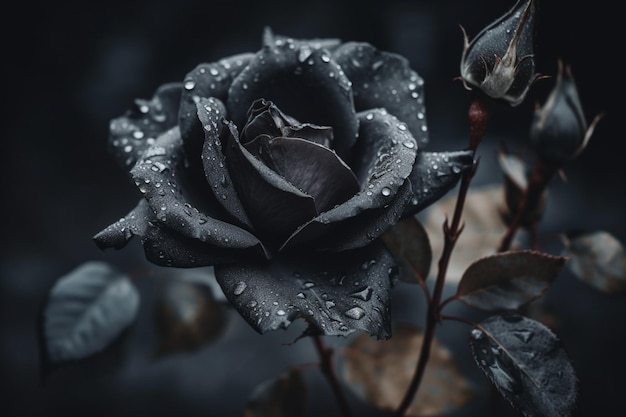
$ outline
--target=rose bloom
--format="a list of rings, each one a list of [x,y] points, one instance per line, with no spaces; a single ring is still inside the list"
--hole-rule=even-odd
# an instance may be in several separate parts
[[[260,333],[286,327],[299,316],[309,323],[310,331],[330,335],[345,335],[360,329],[382,338],[390,337],[389,294],[397,269],[392,256],[379,238],[391,226],[431,204],[452,188],[473,162],[472,152],[422,152],[428,140],[422,80],[403,56],[378,50],[369,44],[325,39],[299,40],[277,35],[266,29],[261,50],[198,65],[181,81],[160,86],[151,100],[137,100],[133,108],[110,124],[110,150],[143,194],[137,206],[127,215],[93,237],[100,248],[123,248],[134,235],[139,236],[148,260],[158,265],[181,268],[211,266],[226,297],[248,323]]]

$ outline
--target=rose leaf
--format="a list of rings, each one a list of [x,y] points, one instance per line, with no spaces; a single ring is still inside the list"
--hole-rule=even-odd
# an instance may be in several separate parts
[[[562,237],[565,247],[563,252],[564,256],[568,256],[570,260],[567,265],[577,278],[597,289],[608,294],[623,294],[626,290],[626,254],[623,244],[612,235],[604,230],[586,233],[568,233]]]
[[[127,276],[103,262],[90,261],[79,266],[60,278],[54,285],[48,295],[43,313],[43,328],[47,358],[53,363],[82,359],[101,351],[111,344],[135,319],[138,311],[140,298],[139,294]]]
[[[324,335],[347,335],[356,330],[364,330],[379,338],[386,338],[390,336],[389,292],[392,284],[390,274],[395,273],[395,262],[383,245],[373,244],[360,249],[338,253],[307,253],[305,257],[291,253],[262,264],[249,262],[241,262],[230,265],[219,265],[215,267],[215,276],[228,300],[251,326],[260,333],[287,327],[298,318],[303,318]]]
[[[549,255],[544,253],[530,250],[521,250],[500,253],[479,259],[468,267],[460,280],[455,297],[469,305],[486,311],[509,310],[515,310],[541,296],[552,283],[568,258]]]
[[[292,368],[275,378],[269,379],[256,386],[247,402],[244,414],[247,417],[298,417],[306,415],[307,393],[305,381],[299,369]]]
[[[399,265],[399,277],[403,282],[414,283],[424,282],[428,276],[430,270],[432,259],[432,252],[428,236],[424,228],[420,222],[416,217],[412,216],[405,219],[393,226],[386,232],[381,237],[394,256]]]
[[[410,323],[395,323],[393,336],[390,340],[377,341],[365,334],[360,335],[340,351],[341,377],[355,394],[367,402],[382,410],[396,410],[403,398],[414,374],[424,334]],[[432,344],[430,358],[417,395],[409,407],[405,416],[437,416],[459,409],[474,397],[475,393],[468,381],[459,371],[451,353],[435,339]]]
[[[160,338],[160,344],[156,353],[160,356],[180,352],[193,351],[214,340],[222,334],[227,318],[221,306],[215,299],[209,285],[177,279],[170,279],[159,288],[159,295],[155,310],[155,319]]]
[[[506,400],[525,416],[532,417],[549,416],[562,417],[569,416],[577,398],[577,380],[574,369],[560,341],[549,328],[537,321],[521,316],[492,316],[472,330],[469,342],[474,359],[479,367],[491,381]]]

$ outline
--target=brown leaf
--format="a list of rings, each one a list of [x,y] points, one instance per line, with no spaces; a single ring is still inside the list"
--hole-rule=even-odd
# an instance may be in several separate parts
[[[432,259],[432,252],[428,236],[424,228],[420,222],[416,217],[412,216],[398,223],[381,236],[383,240],[400,266],[400,271],[399,278],[403,281],[410,283],[418,283],[426,279],[430,270]]]
[[[422,332],[413,325],[405,323],[397,323],[391,339],[382,341],[373,339],[364,333],[341,351],[342,375],[343,379],[356,394],[379,409],[394,410],[399,406],[406,392],[414,373],[423,338]],[[476,395],[466,378],[460,374],[449,350],[441,345],[435,339],[432,345],[430,358],[418,393],[405,415],[417,417],[435,416],[457,409],[468,403]]]
[[[468,194],[465,203],[462,219],[465,226],[457,242],[451,257],[447,272],[447,282],[458,282],[468,266],[477,259],[494,254],[506,229],[501,217],[501,213],[505,208],[503,187],[499,184],[472,188]],[[423,212],[424,219],[423,224],[430,239],[432,249],[434,256],[439,256],[443,248],[443,238],[442,225],[445,219],[452,217],[457,198],[455,193],[435,203]],[[519,231],[516,236],[524,235]],[[432,275],[438,271],[431,271]],[[514,243],[513,248],[519,243]]]
[[[590,233],[563,235],[565,247],[563,254],[569,256],[570,260],[567,265],[572,272],[580,279],[595,288],[608,294],[621,294],[626,292],[626,253],[622,244],[613,236],[609,233],[604,231],[598,231]]]
[[[155,312],[156,323],[160,336],[160,343],[157,353],[159,355],[183,351],[192,351],[217,338],[222,333],[226,319],[220,305],[215,301],[211,290],[207,285],[174,279],[167,282],[160,290],[160,295]]]
[[[251,396],[246,406],[244,416],[247,417],[300,417],[306,415],[306,404],[307,396],[305,383],[300,371],[296,369],[291,369],[276,378],[265,381],[257,386]]]
[[[541,296],[552,283],[565,263],[567,258],[530,250],[520,250],[500,253],[481,258],[468,267],[461,279],[457,289],[456,297],[468,305],[488,311],[509,310],[515,310]]]

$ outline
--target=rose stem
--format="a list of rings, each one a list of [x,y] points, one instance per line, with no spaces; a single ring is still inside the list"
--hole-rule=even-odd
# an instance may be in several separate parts
[[[322,372],[330,384],[334,393],[342,413],[346,417],[351,417],[352,414],[349,407],[347,400],[337,377],[332,361],[333,349],[325,345],[320,335],[313,335],[312,337],[316,348],[320,358],[320,362],[319,366]]]
[[[522,220],[535,210],[549,182],[561,167],[558,163],[548,161],[538,158],[536,162],[530,177],[528,186],[520,200],[513,219],[510,223],[498,247],[497,252],[504,252],[510,249],[513,239],[517,231],[521,226]]]
[[[435,327],[441,320],[441,301],[449,262],[455,245],[462,230],[461,219],[463,209],[470,184],[479,163],[475,161],[473,167],[462,176],[451,225],[446,218],[443,225],[444,243],[442,253],[438,265],[438,273],[435,283],[432,299],[428,306],[424,336],[415,373],[403,400],[396,412],[396,416],[403,416],[416,396],[420,384],[430,355],[431,344],[434,339]],[[469,149],[475,153],[485,133],[489,117],[489,107],[491,103],[491,99],[475,89],[475,94],[468,112],[470,139]]]

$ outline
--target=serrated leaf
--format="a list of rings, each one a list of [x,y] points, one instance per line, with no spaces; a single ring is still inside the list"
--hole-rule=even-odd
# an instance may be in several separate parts
[[[423,226],[416,217],[410,216],[390,228],[386,233],[382,235],[382,239],[390,250],[399,265],[399,279],[405,282],[412,283],[418,283],[421,281],[425,281],[430,270],[432,259],[432,252],[428,236]]]
[[[210,289],[207,285],[179,280],[170,280],[161,289],[155,312],[156,325],[160,335],[160,344],[158,350],[159,355],[196,350],[217,338],[222,332],[225,326],[226,318],[220,305],[216,302]]]
[[[626,253],[623,245],[613,236],[609,233],[604,231],[598,231],[590,233],[563,235],[565,246],[563,254],[571,258],[567,265],[577,278],[597,289],[609,294],[621,294],[626,292]]]
[[[501,395],[526,417],[563,417],[570,416],[577,398],[577,380],[574,369],[560,341],[550,329],[537,321],[521,316],[492,316],[472,330],[469,343],[475,360],[479,367],[497,388]]]
[[[81,359],[103,350],[135,319],[139,306],[139,293],[127,277],[106,263],[93,261],[84,263],[59,279],[50,291],[44,310],[43,325],[47,356],[51,362],[58,362]]]
[[[340,361],[342,368],[342,378],[354,393],[365,401],[382,410],[396,410],[403,398],[414,374],[424,334],[414,325],[406,323],[397,323],[394,329],[392,338],[388,340],[378,341],[365,334],[359,336],[341,351]],[[460,373],[450,352],[435,339],[431,347],[431,355],[418,394],[409,407],[405,416],[437,416],[457,409],[468,403],[475,394],[466,378]]]
[[[499,253],[478,260],[468,267],[459,283],[455,297],[467,304],[487,311],[514,310],[540,297],[552,283],[565,263],[567,258],[530,250],[522,250]]]
[[[276,378],[271,379],[263,382],[256,387],[248,401],[245,410],[244,417],[300,417],[306,415],[306,410],[307,392],[305,383],[300,371],[296,369],[291,369]]]

